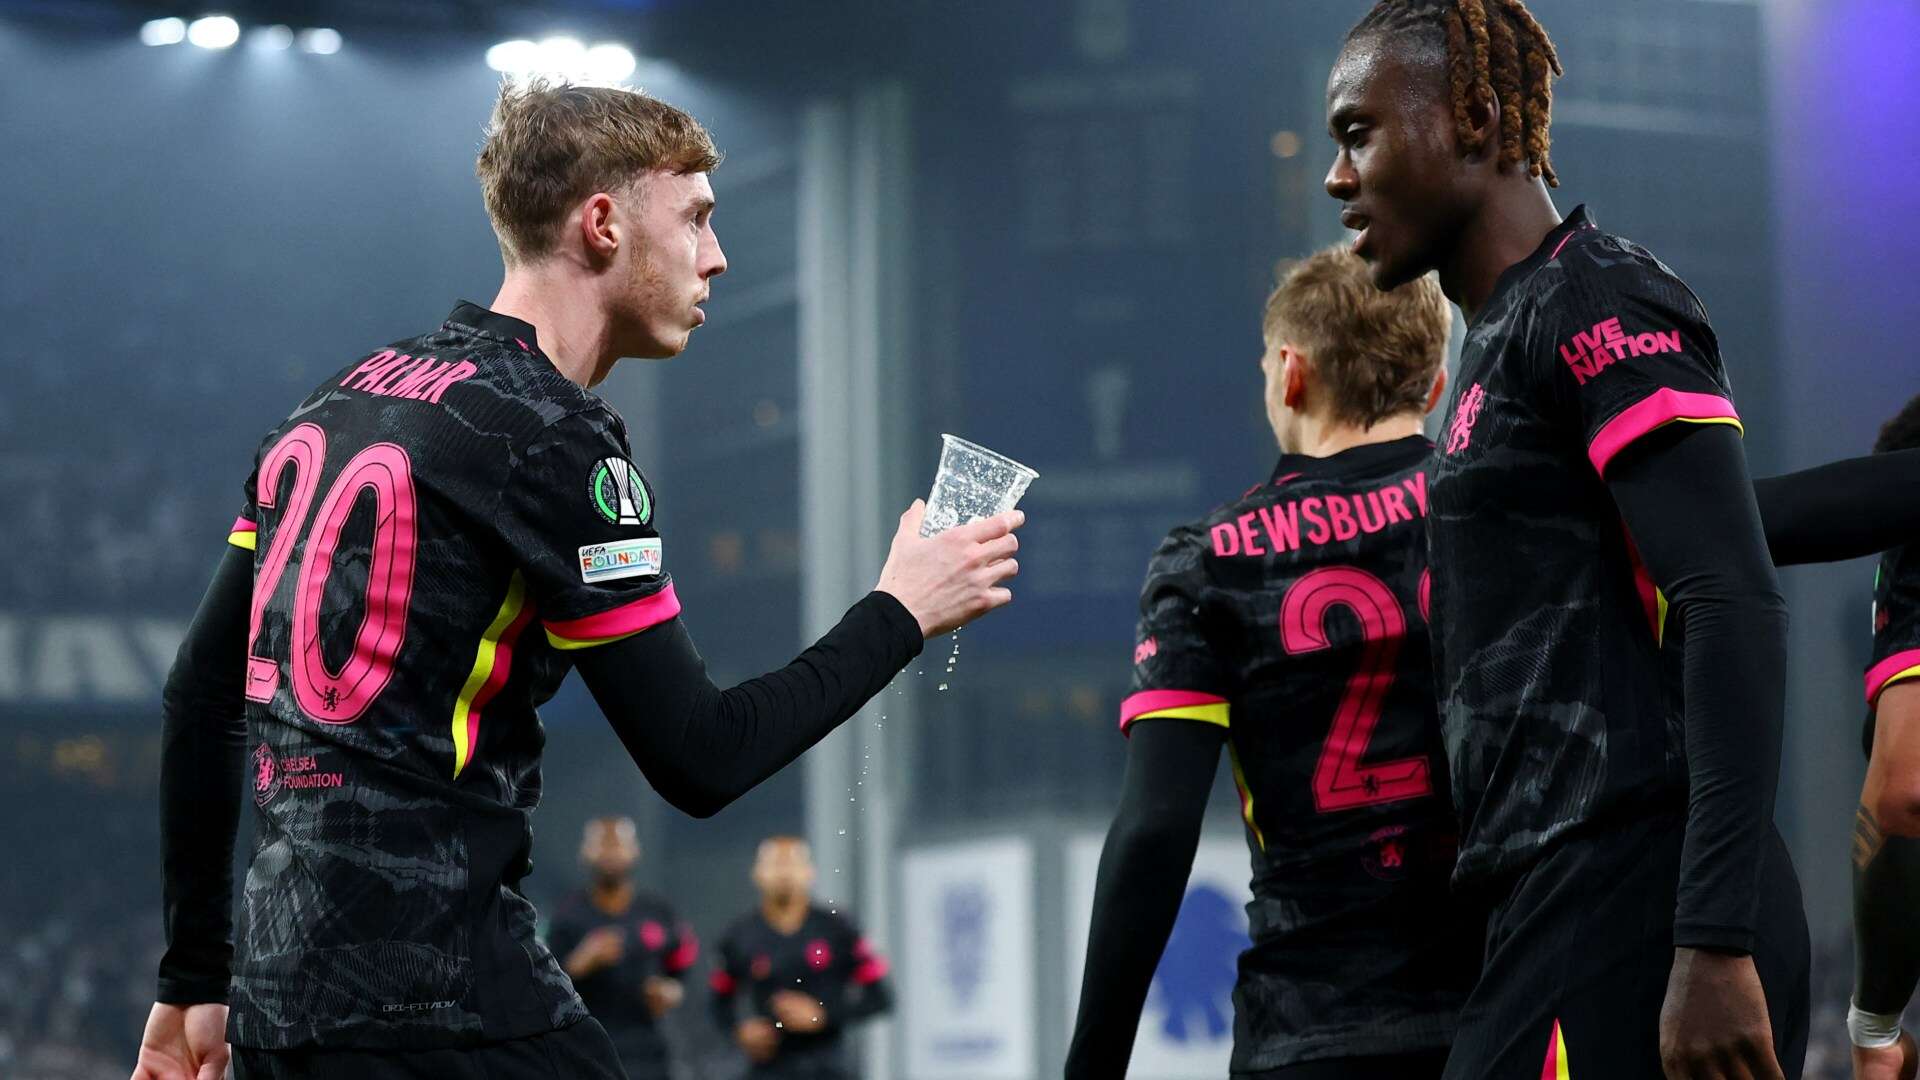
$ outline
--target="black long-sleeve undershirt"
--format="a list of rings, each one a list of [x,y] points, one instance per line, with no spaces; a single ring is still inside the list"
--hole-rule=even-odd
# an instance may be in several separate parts
[[[253,577],[252,552],[228,546],[172,665],[164,690],[160,820],[163,875],[163,916],[167,948],[161,962],[156,1001],[184,1004],[227,1001],[232,944],[232,872],[234,840],[242,808],[247,730],[243,691]]]
[[[1673,425],[1642,440],[1612,464],[1607,484],[1647,571],[1669,601],[1669,617],[1684,626],[1683,699],[1689,802],[1675,917],[1674,944],[1746,952],[1753,948],[1763,844],[1772,820],[1783,729],[1787,615],[1737,433],[1723,425]]]
[[[625,639],[581,651],[574,658],[590,691],[645,776],[672,805],[698,817],[711,815],[778,770],[847,719],[919,653],[924,643],[917,622],[895,597],[875,591],[854,605],[835,627],[786,667],[724,691],[715,687],[678,618]],[[245,772],[246,725],[243,689],[252,586],[252,553],[232,547],[224,555],[172,667],[165,690],[160,811],[167,951],[161,963],[156,1001],[180,1004],[226,1000],[232,948],[232,861]]]
[[[1777,566],[1838,561],[1870,555],[1902,544],[1920,533],[1920,448],[1848,459],[1755,482],[1754,487],[1772,561]]]
[[[1899,1015],[1904,1012],[1920,979],[1920,924],[1912,916],[1913,899],[1920,895],[1920,838],[1885,835],[1867,807],[1860,807],[1856,815],[1852,886],[1856,962],[1853,1001],[1858,1008],[1870,1013]]]
[[[1064,1072],[1070,1080],[1108,1080],[1125,1075],[1144,1001],[1183,898],[1225,736],[1218,726],[1176,719],[1138,721],[1130,732],[1128,762],[1119,809],[1107,836],[1099,865],[1078,1014]]]
[[[677,808],[698,817],[710,816],[792,761],[852,715],[918,655],[924,643],[916,620],[895,597],[876,591],[855,604],[832,630],[783,668],[723,691],[713,684],[685,626],[678,619],[625,639],[584,651],[575,661],[584,681],[636,764],[661,796]]]

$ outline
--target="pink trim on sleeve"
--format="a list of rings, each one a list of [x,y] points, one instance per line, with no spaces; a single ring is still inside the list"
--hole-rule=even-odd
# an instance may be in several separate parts
[[[673,619],[682,611],[671,583],[670,583],[660,591],[602,613],[577,619],[545,622],[544,626],[551,635],[573,641],[591,641],[629,635]]]
[[[1669,388],[1662,388],[1626,408],[1605,424],[1592,440],[1589,449],[1590,460],[1598,473],[1604,478],[1607,465],[1624,449],[1643,436],[1669,423],[1677,421],[1708,422],[1722,421],[1738,424],[1738,416],[1732,403],[1724,397],[1712,394],[1683,392]]]
[[[677,927],[679,942],[677,947],[662,963],[668,974],[678,975],[691,968],[698,959],[700,945],[697,935],[691,926],[683,923]]]
[[[1124,699],[1121,705],[1120,725],[1123,730],[1137,717],[1147,713],[1189,706],[1225,704],[1227,699],[1219,695],[1183,690],[1148,690],[1135,693]]]
[[[1865,677],[1865,695],[1868,703],[1872,704],[1884,687],[1899,676],[1907,673],[1909,669],[1920,668],[1920,649],[1909,649],[1891,655],[1868,670]]]
[[[238,516],[230,528],[229,533],[257,532],[257,524],[243,516]]]

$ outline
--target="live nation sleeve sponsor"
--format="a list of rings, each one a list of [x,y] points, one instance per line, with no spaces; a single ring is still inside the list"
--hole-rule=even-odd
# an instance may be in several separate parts
[[[1683,282],[1655,259],[1612,238],[1585,234],[1564,252],[1557,278],[1539,301],[1532,351],[1550,372],[1552,395],[1569,409],[1568,422],[1579,424],[1594,469],[1604,476],[1611,460],[1643,435],[1676,422],[1740,426],[1715,336],[1703,306]]]

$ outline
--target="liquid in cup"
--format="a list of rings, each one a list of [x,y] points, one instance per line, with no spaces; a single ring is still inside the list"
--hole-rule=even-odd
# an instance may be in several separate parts
[[[928,499],[920,533],[923,537],[935,535],[960,524],[1012,510],[1038,473],[1025,465],[973,443],[949,434],[942,434],[943,448],[933,487]]]

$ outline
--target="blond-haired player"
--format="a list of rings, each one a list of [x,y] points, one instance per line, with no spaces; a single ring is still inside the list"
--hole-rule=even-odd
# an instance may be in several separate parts
[[[670,357],[685,348],[726,260],[712,227],[714,143],[688,114],[633,90],[541,83],[509,86],[501,95],[477,170],[505,261],[505,281],[489,307],[463,302],[427,334],[364,351],[324,381],[263,440],[227,550],[167,681],[161,788],[167,948],[134,1080],[215,1080],[231,1058],[239,1077],[619,1077],[612,1047],[535,931],[535,912],[518,887],[528,869],[544,738],[535,710],[575,667],[652,786],[686,812],[708,816],[806,750],[884,686],[932,636],[1008,602],[1017,512],[920,538],[918,503],[904,514],[876,588],[789,666],[726,690],[713,686],[687,632],[664,553],[654,490],[631,459],[623,420],[590,389],[623,357]],[[229,923],[230,868],[243,775],[260,812],[238,941]]]

